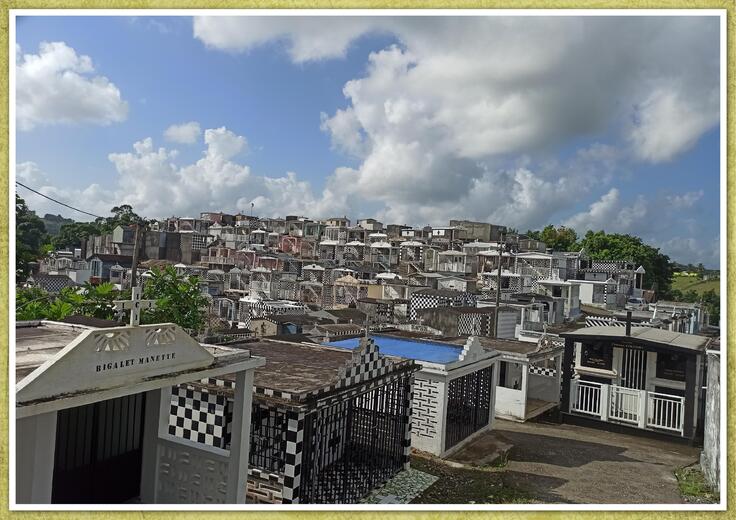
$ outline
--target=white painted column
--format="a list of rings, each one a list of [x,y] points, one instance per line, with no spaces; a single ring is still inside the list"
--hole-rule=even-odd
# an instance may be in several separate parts
[[[524,362],[521,375],[522,381],[521,380],[522,404],[522,417],[525,421],[526,417],[528,394],[529,364]]]
[[[610,404],[611,397],[610,392],[610,385],[601,385],[600,398],[599,408],[601,421],[607,422],[609,418]]]
[[[249,450],[250,444],[250,429],[254,370],[247,370],[236,373],[235,392],[230,453],[228,472],[227,497],[227,503],[245,503],[247,483]]]
[[[647,427],[647,417],[648,409],[647,411],[648,403],[648,392],[645,390],[639,390],[638,424],[638,427],[643,429]]]
[[[656,372],[657,352],[646,352],[646,373],[645,390],[652,392],[655,390],[655,385],[654,380],[656,377]]]
[[[57,417],[57,411],[31,416],[16,420],[16,494],[15,501],[19,504],[51,504],[52,493]]]

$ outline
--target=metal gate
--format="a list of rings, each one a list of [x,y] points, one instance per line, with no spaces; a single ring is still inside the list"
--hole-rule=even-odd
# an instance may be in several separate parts
[[[492,384],[492,367],[487,367],[483,369],[449,381],[448,390],[446,422],[445,450],[449,449],[475,432],[487,426],[490,420]]]
[[[641,396],[639,390],[646,389],[646,374],[647,356],[645,350],[622,347],[620,378],[620,384],[611,386],[609,417],[612,419],[636,424],[639,420]]]
[[[143,423],[145,406],[145,394],[137,394],[58,411],[52,494],[52,503],[94,504],[120,503],[136,498],[140,492]]]
[[[410,413],[411,374],[405,374],[395,380],[364,393],[337,402],[308,413],[304,420],[303,447],[300,474],[299,502],[307,504],[328,503],[348,504],[357,502],[373,489],[401,471],[406,461],[404,450]]]
[[[622,348],[621,369],[621,377],[620,386],[633,389],[642,390],[646,388],[646,378],[647,356],[644,350],[628,348]]]

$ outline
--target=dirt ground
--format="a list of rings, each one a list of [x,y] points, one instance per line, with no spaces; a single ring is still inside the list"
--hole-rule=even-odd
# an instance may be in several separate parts
[[[512,444],[502,478],[505,485],[519,490],[547,503],[684,503],[673,471],[698,461],[700,449],[677,443],[625,434],[614,433],[572,425],[537,422],[518,423],[498,420],[494,430]]]
[[[461,468],[450,466],[440,459],[424,455],[420,456],[414,455],[411,460],[411,467],[440,478],[410,503],[417,504],[481,504],[534,503],[539,501],[511,486],[505,485],[503,479],[503,469],[493,468]]]

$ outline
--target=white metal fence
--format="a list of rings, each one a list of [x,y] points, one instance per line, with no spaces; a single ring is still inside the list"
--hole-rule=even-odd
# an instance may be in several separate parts
[[[683,429],[684,415],[684,397],[670,395],[661,393],[649,392],[648,397],[647,410],[648,408],[647,425],[648,427],[663,429],[682,433]]]
[[[601,390],[604,385],[593,382],[578,380],[573,380],[572,382],[571,395],[572,393],[571,406],[572,410],[581,413],[600,416]]]
[[[574,412],[594,416],[602,420],[622,423],[643,428],[683,433],[684,419],[684,397],[592,382],[578,379],[574,379],[571,383],[570,394],[570,410]]]
[[[638,425],[640,417],[641,394],[641,390],[634,389],[611,385],[610,388],[609,419]]]

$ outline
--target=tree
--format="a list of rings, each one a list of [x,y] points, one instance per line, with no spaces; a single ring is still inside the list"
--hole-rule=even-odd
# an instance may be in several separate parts
[[[98,318],[111,320],[115,318],[117,312],[114,308],[114,300],[125,299],[120,291],[116,290],[114,284],[107,282],[97,285],[93,285],[87,282],[84,287],[83,296],[77,307],[77,313]],[[131,295],[125,294],[126,298]]]
[[[20,321],[45,319],[59,321],[73,314],[80,314],[79,309],[84,300],[84,295],[77,293],[78,289],[67,287],[61,290],[59,294],[53,295],[39,288],[17,288],[16,293],[16,319]]]
[[[720,296],[712,289],[707,290],[701,296],[701,302],[708,312],[710,317],[710,325],[718,326],[720,322]]]
[[[44,317],[44,309],[49,303],[51,298],[49,294],[40,288],[35,287],[25,288],[20,287],[16,289],[16,320],[21,321],[41,319]]]
[[[57,294],[50,294],[39,288],[19,288],[16,292],[16,320],[27,320],[49,319],[57,321],[72,315],[81,315],[110,320],[116,319],[117,313],[114,306],[114,300],[130,300],[130,291],[120,293],[112,283],[105,283],[94,286],[88,283],[83,288],[73,287],[64,288]],[[158,308],[142,312],[141,322],[147,324],[173,322],[193,333],[202,332],[206,323],[206,312],[210,300],[200,292],[198,278],[179,276],[171,266],[161,270],[153,269],[151,278],[146,281],[143,292],[144,298],[156,300]]]
[[[547,247],[555,251],[570,251],[577,241],[577,234],[573,229],[562,226],[558,228],[552,225],[548,225],[541,231],[539,240],[543,241]]]
[[[110,233],[118,226],[128,227],[132,224],[144,224],[148,221],[133,212],[131,205],[124,204],[120,206],[116,206],[111,209],[112,216],[106,218],[98,217],[95,221],[100,231],[100,234],[105,234]]]
[[[80,247],[85,240],[92,236],[101,235],[100,227],[98,224],[89,222],[72,222],[74,223],[62,225],[57,235],[52,240],[52,245],[57,249],[64,249],[72,247]]]
[[[126,227],[135,224],[147,224],[146,220],[135,213],[130,205],[125,204],[113,207],[110,211],[113,216],[107,217],[98,217],[94,222],[76,222],[66,223],[61,226],[57,235],[52,238],[52,245],[57,249],[64,249],[74,247],[79,247],[91,236],[97,236],[110,233],[118,226]]]
[[[156,300],[156,308],[144,311],[141,317],[142,323],[158,323],[173,322],[194,334],[202,331],[206,322],[206,311],[210,301],[200,290],[198,277],[178,275],[172,266],[168,266],[163,269],[154,268],[151,272],[151,277],[144,283],[143,298]]]
[[[541,232],[537,230],[526,230],[528,231],[524,234],[529,238],[535,240],[541,240]]]
[[[581,241],[575,245],[575,249],[583,248],[591,259],[602,260],[630,260],[638,266],[643,266],[646,271],[644,282],[644,288],[655,288],[660,297],[670,297],[671,285],[673,273],[673,265],[667,255],[661,253],[659,249],[645,244],[641,238],[626,234],[606,234],[603,230],[595,232],[588,231]]]
[[[699,263],[696,269],[697,275],[698,273],[698,278],[702,280],[706,272],[706,270],[703,263]]]
[[[16,271],[18,278],[22,281],[26,279],[30,271],[29,263],[37,260],[42,254],[42,248],[47,239],[46,229],[44,223],[36,214],[36,213],[28,208],[24,200],[16,194]]]

